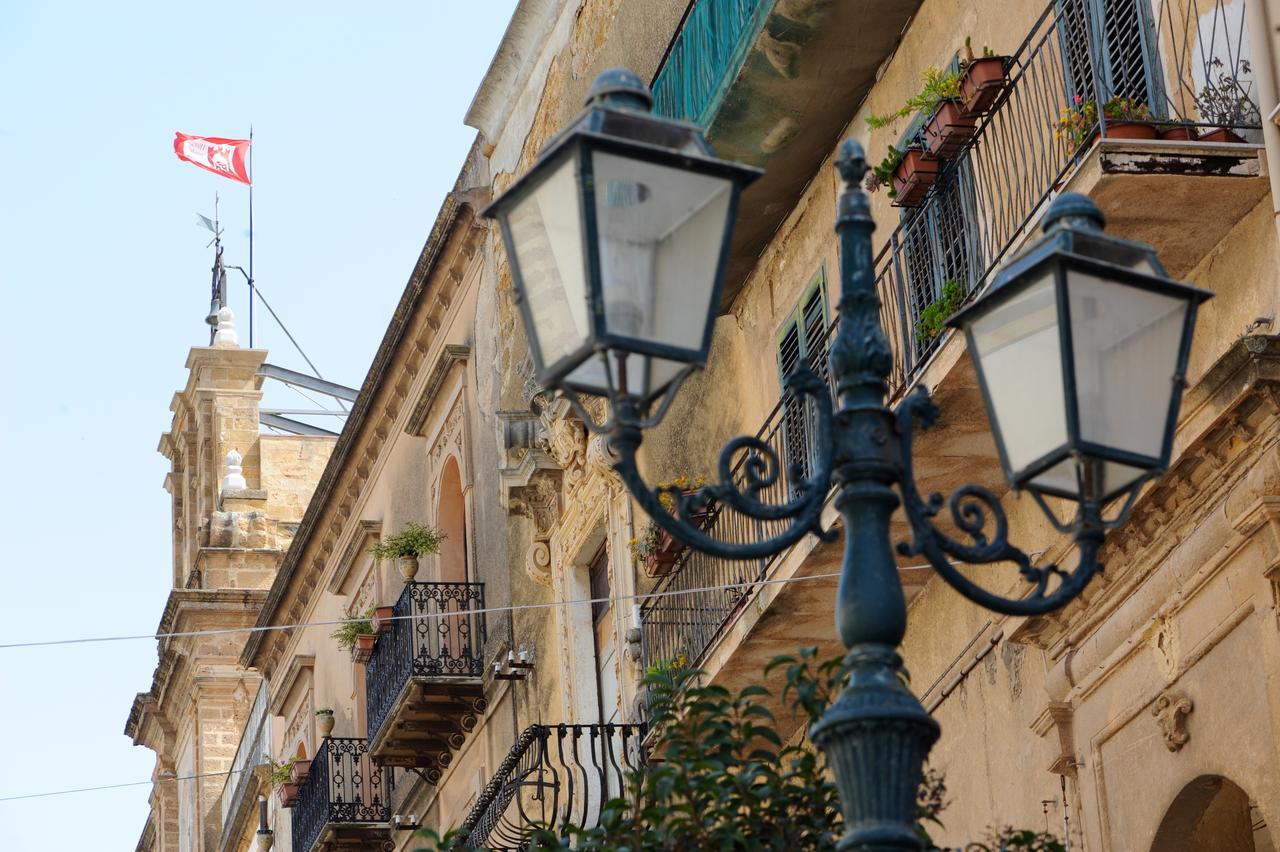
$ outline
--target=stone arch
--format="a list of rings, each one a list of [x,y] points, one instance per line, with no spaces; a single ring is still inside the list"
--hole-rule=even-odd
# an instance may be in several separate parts
[[[1151,852],[1275,852],[1268,829],[1258,816],[1248,794],[1236,783],[1220,775],[1201,775],[1186,784],[1169,805],[1153,839]]]
[[[466,582],[468,573],[468,557],[467,512],[460,467],[457,458],[452,454],[447,456],[439,478],[437,512],[437,528],[446,536],[441,544],[439,558],[439,580],[443,582]]]

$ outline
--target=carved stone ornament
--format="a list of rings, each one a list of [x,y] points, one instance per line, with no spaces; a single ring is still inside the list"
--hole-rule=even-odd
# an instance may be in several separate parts
[[[1163,736],[1167,749],[1171,752],[1177,752],[1190,740],[1190,734],[1186,727],[1186,716],[1192,712],[1194,706],[1191,699],[1180,693],[1166,692],[1157,697],[1151,712],[1155,718]]]

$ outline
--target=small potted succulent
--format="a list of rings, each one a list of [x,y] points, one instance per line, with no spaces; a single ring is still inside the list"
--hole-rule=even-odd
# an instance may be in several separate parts
[[[335,722],[334,712],[332,708],[320,708],[315,711],[317,732],[321,738],[326,738],[330,737],[334,728]]]
[[[301,784],[293,780],[293,759],[287,760],[279,763],[269,759],[269,777],[271,786],[275,790],[280,806],[286,808],[291,808],[294,804],[300,788]]]
[[[895,205],[901,207],[916,207],[920,205],[938,178],[940,170],[939,160],[927,158],[919,146],[910,146],[901,152],[901,157],[894,171],[891,197],[893,197]]]
[[[394,559],[405,582],[411,582],[418,574],[420,557],[439,553],[440,543],[447,537],[437,530],[426,525],[408,521],[401,532],[384,539],[373,546],[370,553],[379,560]]]
[[[1008,82],[1007,57],[995,55],[989,47],[984,46],[980,57],[975,57],[969,36],[965,39],[966,59],[961,63],[960,88],[963,115],[976,119],[990,110]]]
[[[1217,125],[1201,134],[1199,140],[1211,142],[1243,143],[1247,141],[1229,128],[1261,124],[1261,112],[1250,95],[1251,83],[1247,80],[1241,81],[1240,76],[1251,74],[1251,66],[1247,60],[1240,60],[1237,71],[1230,73],[1224,70],[1225,66],[1221,59],[1214,57],[1210,63],[1215,72],[1210,72],[1209,79],[1196,97],[1196,104],[1201,120],[1208,124]]]
[[[1173,122],[1163,122],[1156,125],[1160,140],[1173,141],[1195,141],[1198,137],[1197,129],[1193,126],[1185,123]]]
[[[337,641],[340,649],[351,651],[353,662],[367,663],[372,655],[377,639],[370,620],[373,610],[371,609],[363,616],[352,616],[344,619],[342,623],[330,636]]]
[[[1157,130],[1148,106],[1132,98],[1124,97],[1113,97],[1103,105],[1103,114],[1105,121],[1105,133],[1108,138],[1140,140],[1157,139]]]

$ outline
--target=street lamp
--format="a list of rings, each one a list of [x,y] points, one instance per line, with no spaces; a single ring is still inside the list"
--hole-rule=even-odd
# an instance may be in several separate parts
[[[1085,195],[1061,194],[1044,215],[1045,235],[1010,262],[985,295],[949,321],[965,333],[1009,484],[1032,494],[1056,528],[1073,536],[1080,557],[1074,569],[1039,565],[1007,539],[1008,522],[997,496],[978,485],[963,485],[945,503],[940,495],[921,496],[915,484],[911,451],[915,424],[930,425],[939,413],[922,387],[905,397],[894,412],[885,405],[893,354],[880,322],[871,240],[874,224],[861,182],[868,168],[861,146],[843,143],[836,165],[844,182],[838,209],[841,277],[839,324],[829,356],[840,409],[835,411],[826,383],[804,367],[787,378],[787,394],[815,406],[811,471],[782,505],[759,499],[780,474],[782,460],[756,437],[735,437],[721,451],[718,482],[687,495],[672,487],[650,488],[639,475],[637,455],[644,431],[660,422],[684,377],[705,363],[738,192],[759,173],[716,160],[696,127],[650,116],[650,93],[631,72],[610,71],[597,80],[586,112],[548,148],[527,175],[486,212],[500,222],[539,382],[564,394],[590,431],[608,435],[615,470],[654,522],[689,546],[724,558],[758,558],[780,552],[808,534],[834,539],[819,521],[833,479],[846,542],[836,605],[836,629],[848,650],[848,686],[809,733],[828,758],[841,793],[846,831],[840,850],[916,850],[915,799],[925,759],[940,729],[905,685],[898,648],[906,629],[906,606],[889,532],[891,515],[901,504],[913,535],[896,553],[924,557],[942,578],[967,598],[1001,614],[1030,615],[1050,612],[1073,600],[1101,568],[1096,558],[1106,532],[1124,520],[1142,484],[1167,468],[1197,308],[1210,294],[1169,280],[1150,247],[1107,236],[1100,210]],[[713,539],[692,517],[713,501],[754,519],[788,522],[782,531],[767,540],[734,544]],[[969,580],[955,565],[1012,562],[1029,586],[1021,596],[1000,596]],[[594,422],[579,395],[606,397],[611,411],[605,423]],[[943,532],[932,521],[945,505],[961,539]],[[1071,520],[1058,519],[1045,496],[1075,507]],[[637,161],[598,168],[600,152]],[[734,460],[748,456],[734,476]]]

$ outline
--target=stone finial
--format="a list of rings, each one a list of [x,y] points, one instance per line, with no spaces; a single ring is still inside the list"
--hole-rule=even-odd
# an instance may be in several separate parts
[[[835,164],[844,182],[849,186],[860,186],[868,168],[864,149],[856,140],[846,139],[840,146]]]
[[[234,314],[230,308],[223,306],[217,313],[217,323],[213,343],[213,347],[224,348],[238,348],[239,344],[234,322]]]
[[[222,492],[247,490],[247,483],[242,472],[242,456],[233,448],[225,457],[224,462],[227,472],[223,479],[221,487]]]

